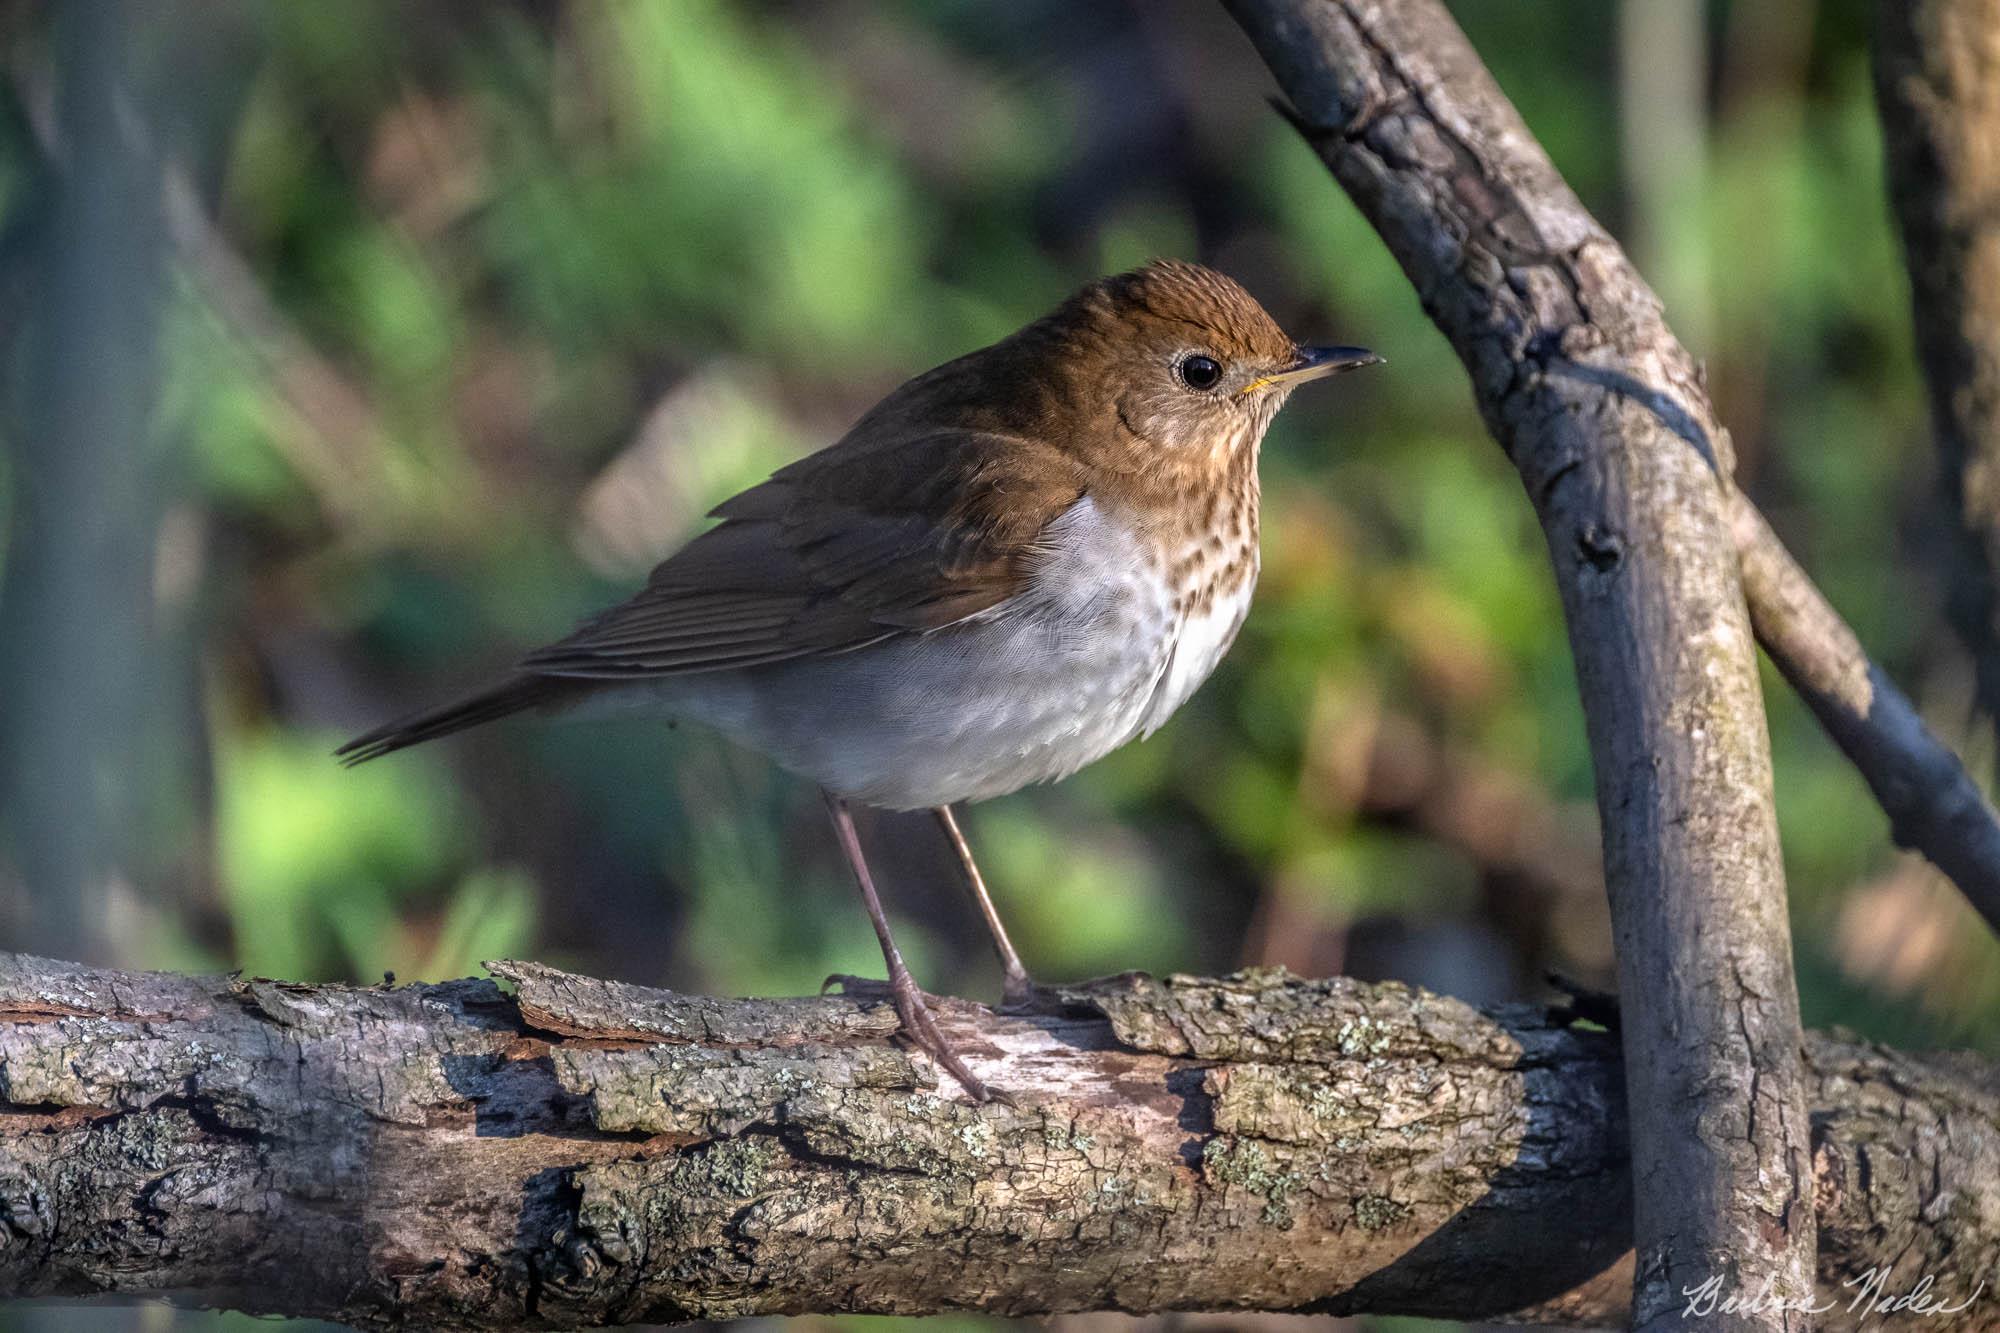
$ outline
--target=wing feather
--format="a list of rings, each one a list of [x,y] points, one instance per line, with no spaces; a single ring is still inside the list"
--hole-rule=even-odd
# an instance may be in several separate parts
[[[1067,455],[1050,446],[985,432],[946,430],[914,434],[902,441],[848,439],[788,467],[715,509],[720,523],[658,566],[639,595],[588,620],[568,637],[526,657],[521,668],[537,675],[596,678],[642,677],[724,669],[852,650],[897,634],[929,632],[1000,610],[1027,585],[1044,529],[1084,493],[1081,472]]]

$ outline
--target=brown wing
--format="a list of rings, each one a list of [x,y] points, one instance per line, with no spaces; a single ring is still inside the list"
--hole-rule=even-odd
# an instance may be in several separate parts
[[[1068,457],[1050,446],[979,432],[953,430],[897,440],[846,440],[787,467],[713,511],[723,521],[657,567],[639,595],[587,621],[572,635],[523,659],[522,668],[535,674],[603,678],[640,677],[739,667],[859,647],[897,634],[934,630],[999,607],[1025,586],[1041,531],[1083,493],[1080,472]]]

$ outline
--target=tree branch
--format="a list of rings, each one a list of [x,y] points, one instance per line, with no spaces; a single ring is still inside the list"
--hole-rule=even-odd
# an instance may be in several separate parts
[[[1953,544],[1948,608],[1955,627],[1975,660],[1978,700],[1988,715],[2000,721],[2000,0],[1909,0],[1877,7],[1875,74],[1888,177],[1911,282],[1916,342],[1928,386]]]
[[[1911,702],[1867,655],[1855,635],[1786,550],[1756,508],[1738,492],[1731,495],[1731,518],[1753,625],[1773,661],[1863,777],[1890,821],[1892,839],[1901,847],[1919,851],[1955,883],[1992,928],[2000,932],[2000,819],[1957,757],[1928,730]]]
[[[1750,628],[1726,516],[1730,451],[1695,364],[1665,326],[1658,301],[1614,242],[1571,193],[1437,0],[1228,0],[1228,6],[1274,72],[1302,131],[1386,242],[1468,369],[1485,422],[1520,471],[1547,537],[1566,614],[1592,748],[1626,1023],[1638,1237],[1635,1326],[1678,1324],[1681,1290],[1717,1273],[1732,1287],[1777,1295],[1757,1310],[1722,1317],[1722,1328],[1798,1329],[1807,1321],[1783,1302],[1809,1298],[1814,1237],[1797,1010],[1766,733]]]
[[[509,1329],[798,1313],[1232,1308],[1618,1321],[1630,1286],[1630,1188],[1616,1038],[1525,1006],[1487,1012],[1403,986],[1249,973],[1220,979],[1124,977],[1073,989],[1063,1017],[1004,1018],[956,1001],[941,1016],[979,1072],[1012,1091],[1016,1104],[978,1106],[897,1045],[887,1003],[853,998],[723,1001],[592,980],[525,963],[495,964],[517,996],[483,980],[383,989],[118,973],[0,955],[0,1291],[9,1296],[175,1293],[201,1303],[374,1325]],[[2000,1080],[1993,1069],[1814,1036],[1807,1046],[1825,1301],[1852,1302],[1843,1282],[1883,1264],[1883,1292],[1903,1292],[1928,1274],[1938,1294],[1964,1300],[2000,1260]],[[1926,1328],[1977,1329],[1993,1316],[1985,1295]]]

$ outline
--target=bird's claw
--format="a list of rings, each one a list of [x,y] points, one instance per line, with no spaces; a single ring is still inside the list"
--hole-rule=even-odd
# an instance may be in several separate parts
[[[996,1013],[1013,1016],[1041,1015],[1048,1016],[1063,1013],[1068,1007],[1059,988],[1038,983],[1024,973],[1006,978],[1001,999],[995,1009]]]
[[[1013,1099],[993,1089],[972,1073],[935,1025],[930,1006],[941,1001],[910,982],[903,985],[845,974],[833,974],[821,985],[822,996],[837,984],[843,996],[871,1000],[888,1000],[894,1008],[899,1022],[899,1034],[928,1055],[960,1084],[977,1103],[998,1102],[1012,1106]]]

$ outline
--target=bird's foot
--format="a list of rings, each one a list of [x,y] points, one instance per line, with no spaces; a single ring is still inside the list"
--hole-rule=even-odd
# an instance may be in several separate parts
[[[1062,1012],[1066,1007],[1059,988],[1038,983],[1025,971],[1009,972],[1004,981],[1002,999],[995,1012],[1010,1015],[1048,1015]]]
[[[893,1000],[893,987],[890,982],[879,979],[849,974],[836,973],[825,977],[819,992],[823,996],[836,991],[842,996],[874,1001]],[[927,1002],[942,1003],[942,998],[920,990],[919,992]]]
[[[1024,972],[1005,979],[1001,999],[992,1012],[1012,1016],[1049,1015],[1065,1012],[1069,1007],[1062,997],[1062,988],[1037,982],[1028,974]],[[823,996],[836,988],[845,996],[875,1000],[893,1000],[893,987],[890,982],[846,974],[831,974],[822,983],[820,992]],[[918,993],[928,1005],[942,1005],[945,999],[920,989]]]
[[[904,977],[886,982],[843,974],[828,976],[821,989],[822,994],[837,985],[843,995],[869,999],[889,999],[898,1017],[901,1035],[929,1055],[965,1089],[975,1102],[984,1103],[994,1101],[1012,1105],[1012,1099],[989,1086],[972,1073],[937,1027],[931,1012],[931,1004],[941,1002]]]

